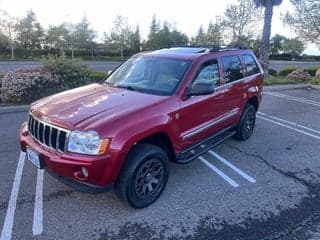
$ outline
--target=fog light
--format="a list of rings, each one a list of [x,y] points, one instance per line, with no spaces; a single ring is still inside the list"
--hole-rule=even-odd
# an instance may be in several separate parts
[[[88,177],[88,171],[85,167],[81,167],[82,173],[85,177]]]

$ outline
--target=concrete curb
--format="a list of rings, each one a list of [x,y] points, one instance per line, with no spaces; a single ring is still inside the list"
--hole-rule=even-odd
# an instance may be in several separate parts
[[[311,85],[310,84],[311,88],[320,90],[320,85]]]
[[[0,114],[12,113],[21,112],[26,112],[28,110],[29,106],[30,105],[22,105],[18,106],[12,106],[0,107]]]
[[[312,86],[309,84],[293,84],[291,85],[279,85],[267,86],[263,86],[263,90],[272,91],[287,90],[298,89],[310,87]]]

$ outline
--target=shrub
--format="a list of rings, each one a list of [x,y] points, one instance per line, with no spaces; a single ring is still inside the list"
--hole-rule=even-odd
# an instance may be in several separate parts
[[[315,76],[315,77],[320,78],[320,68],[319,68],[316,73]]]
[[[320,85],[320,76],[318,77],[317,77],[311,80],[310,83],[316,85]]]
[[[311,78],[310,74],[302,69],[298,69],[290,73],[287,77],[288,78],[291,80],[298,81],[303,81],[301,82],[309,81]]]
[[[294,66],[290,66],[285,68],[280,71],[279,72],[279,76],[283,77],[287,77],[288,75],[289,74],[294,71],[300,68]]]
[[[307,67],[309,68],[304,68],[305,71],[309,73],[312,77],[316,76],[316,73],[319,68],[320,67]]]
[[[48,71],[45,71],[41,69],[33,69],[31,70],[21,70],[11,71],[6,74],[2,80],[1,93],[1,98],[2,102],[7,103],[29,103],[34,101],[40,98],[63,90],[64,88],[64,82],[59,76]]]
[[[272,69],[268,69],[268,75],[276,77],[274,76],[278,76],[276,75],[278,74],[276,70]]]
[[[79,61],[76,61],[68,60],[64,55],[59,57],[49,56],[49,58],[42,63],[42,67],[45,71],[49,71],[57,75],[63,79],[65,84],[66,84],[66,88],[73,88],[84,85],[90,83],[90,79],[89,77],[90,71],[87,65],[83,64]]]

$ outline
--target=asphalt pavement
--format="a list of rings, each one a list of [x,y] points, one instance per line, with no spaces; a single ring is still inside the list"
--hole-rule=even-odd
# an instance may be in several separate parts
[[[24,68],[22,69],[36,68],[40,66],[42,64],[38,61],[0,61],[0,73],[3,74],[9,71]],[[302,68],[311,67],[319,67],[320,69],[320,62],[309,62],[289,61],[270,61],[270,63],[269,68],[277,70],[278,72],[286,67],[290,66],[294,66]],[[103,72],[107,72],[110,70],[112,70],[120,64],[120,62],[113,62],[107,61],[109,62],[101,61],[84,61],[84,63],[88,65],[93,71]]]
[[[265,91],[262,104],[257,117],[256,127],[253,135],[247,142],[241,142],[231,139],[208,152],[199,159],[185,165],[170,163],[170,176],[168,184],[162,195],[153,205],[141,210],[135,210],[118,200],[113,192],[94,195],[80,193],[64,185],[45,172],[38,170],[21,155],[19,150],[18,133],[20,125],[27,118],[27,112],[19,110],[11,113],[0,113],[0,204],[0,224],[1,240],[18,239],[62,239],[115,239],[205,239],[230,240],[234,239],[257,240],[277,239],[294,240],[315,240],[320,238],[320,107],[320,90],[304,88],[302,89]]]

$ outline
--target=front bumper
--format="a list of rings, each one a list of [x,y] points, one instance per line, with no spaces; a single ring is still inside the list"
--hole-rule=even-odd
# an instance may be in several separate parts
[[[115,176],[114,171],[112,171],[118,155],[115,152],[97,156],[93,156],[71,153],[67,152],[61,153],[41,145],[32,138],[27,129],[27,124],[23,122],[20,132],[20,142],[21,150],[25,152],[27,147],[29,147],[39,153],[42,157],[44,165],[44,168],[55,175],[62,177],[60,180],[70,186],[66,181],[74,180],[77,185],[80,183],[87,187],[108,188],[108,186],[112,185],[115,180]],[[87,169],[88,175],[87,177],[83,174],[81,168],[83,167]],[[75,184],[73,187],[78,189]]]

